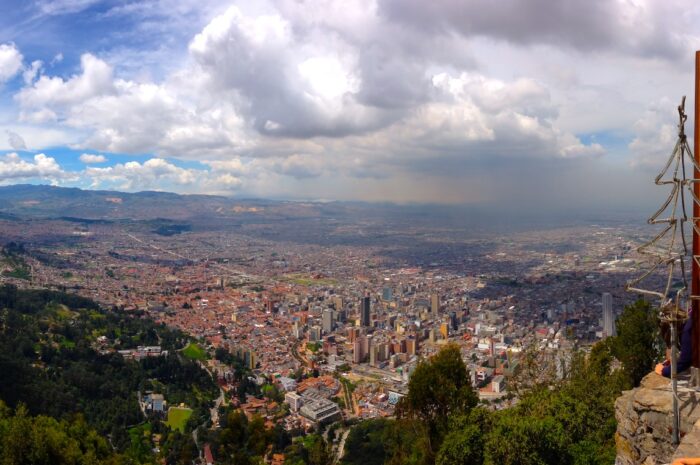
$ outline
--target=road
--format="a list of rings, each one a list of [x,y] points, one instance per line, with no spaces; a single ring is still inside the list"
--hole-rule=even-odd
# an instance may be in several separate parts
[[[334,455],[333,463],[338,463],[342,459],[344,452],[345,443],[348,436],[352,428],[353,427],[349,427],[348,429],[344,431],[342,435],[339,443]]]
[[[309,368],[312,366],[311,365],[306,358],[301,356],[299,352],[299,347],[303,344],[303,340],[298,342],[299,343],[293,344],[291,351],[292,354],[294,358],[298,361],[304,366]]]

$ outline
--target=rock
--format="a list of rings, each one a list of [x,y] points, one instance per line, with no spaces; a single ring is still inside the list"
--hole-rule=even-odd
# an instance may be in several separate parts
[[[645,377],[638,388],[628,391],[624,391],[615,403],[615,414],[618,424],[615,438],[617,450],[616,465],[651,465],[669,463],[674,457],[700,457],[700,392],[687,388],[685,383],[679,383],[678,395],[681,420],[681,444],[677,446],[672,444],[673,402],[670,380],[653,373]]]

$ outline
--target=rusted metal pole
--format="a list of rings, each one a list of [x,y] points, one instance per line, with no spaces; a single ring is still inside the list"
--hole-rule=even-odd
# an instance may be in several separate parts
[[[692,266],[691,285],[692,295],[696,296],[700,295],[700,266],[695,258],[696,256],[700,256],[700,235],[698,233],[700,214],[700,206],[697,202],[693,202],[693,255]],[[696,51],[695,60],[695,96],[694,119],[694,143],[693,154],[697,164],[700,160],[700,51]],[[693,349],[692,366],[700,369],[700,301],[693,299],[692,301]],[[700,198],[700,182],[694,182],[693,187],[696,198]],[[694,168],[694,179],[700,179],[700,170]]]

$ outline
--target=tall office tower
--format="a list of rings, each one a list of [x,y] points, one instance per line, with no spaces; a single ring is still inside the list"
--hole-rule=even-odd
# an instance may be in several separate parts
[[[379,361],[384,361],[388,360],[391,354],[390,346],[387,342],[383,342],[377,345],[378,351],[378,357]]]
[[[456,312],[452,311],[451,313],[450,311],[450,321],[453,332],[457,330],[459,325],[457,319]]]
[[[361,326],[365,327],[370,326],[370,296],[366,296],[362,298],[360,312]]]
[[[354,341],[353,346],[353,363],[357,364],[361,363],[363,358],[361,341],[358,339]]]
[[[337,296],[335,297],[334,297],[332,301],[336,311],[340,312],[343,308],[343,301],[341,297]]]
[[[334,324],[333,310],[329,309],[324,309],[322,316],[322,328],[325,334],[329,334],[332,333]]]
[[[613,307],[612,294],[605,292],[602,296],[603,318],[603,329],[604,337],[611,336],[615,336],[616,334],[615,322],[613,312]]]
[[[363,358],[369,353],[369,349],[372,344],[372,336],[362,336],[360,339],[362,350]]]
[[[436,315],[439,311],[440,305],[439,299],[439,295],[435,293],[431,295],[431,312]]]
[[[408,355],[415,355],[417,351],[417,341],[415,338],[411,337],[406,340],[406,351]]]
[[[382,291],[382,300],[387,301],[391,301],[393,297],[392,289],[389,287],[384,287]]]

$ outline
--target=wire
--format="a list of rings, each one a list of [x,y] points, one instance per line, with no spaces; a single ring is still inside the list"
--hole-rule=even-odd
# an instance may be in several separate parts
[[[640,276],[626,283],[626,290],[654,297],[659,299],[659,318],[672,324],[684,321],[688,318],[688,307],[692,299],[700,299],[700,296],[688,295],[688,273],[686,262],[689,252],[685,229],[688,218],[686,211],[685,192],[688,191],[694,203],[700,204],[700,200],[693,192],[694,183],[700,180],[688,179],[686,173],[686,157],[689,157],[694,168],[700,170],[700,166],[696,161],[688,144],[685,132],[685,123],[687,119],[684,96],[678,108],[679,120],[677,141],[663,168],[655,178],[655,184],[661,186],[668,185],[672,186],[670,193],[661,206],[647,220],[648,224],[665,224],[665,226],[654,238],[637,248],[637,252],[650,258],[651,267]],[[641,284],[646,278],[665,267],[667,275],[666,281],[662,290],[645,289]],[[679,275],[681,287],[674,287],[673,275]],[[696,232],[700,233],[695,221],[700,218],[692,218],[692,226]],[[700,257],[694,255],[692,259],[700,263]],[[668,211],[667,218],[661,215]]]

